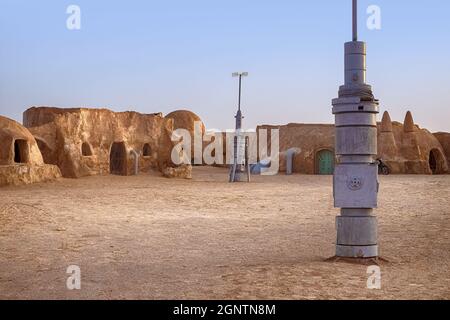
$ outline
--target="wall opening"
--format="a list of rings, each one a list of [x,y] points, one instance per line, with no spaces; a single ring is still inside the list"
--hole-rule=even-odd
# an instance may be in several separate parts
[[[443,174],[444,172],[444,167],[445,159],[442,153],[437,149],[433,149],[430,151],[429,158],[429,166],[432,173],[433,174]]]
[[[146,157],[150,157],[152,154],[150,145],[147,143],[146,143],[143,148],[143,156]]]
[[[112,144],[110,154],[110,173],[116,175],[127,175],[127,156],[126,147],[124,142],[116,142]]]
[[[47,143],[42,140],[36,138],[36,141],[39,149],[43,158],[45,164],[53,164],[51,158],[52,160],[52,151],[47,144]]]
[[[89,143],[85,142],[82,145],[82,156],[92,156],[93,154],[91,146],[90,147]]]
[[[316,165],[315,163],[316,169],[316,174],[323,175],[332,175],[334,172],[335,161],[334,152],[330,150],[326,149],[322,150],[321,150],[316,153]]]
[[[28,144],[26,140],[23,140],[19,139],[14,141],[14,162],[17,163],[27,163],[29,159],[29,155]]]

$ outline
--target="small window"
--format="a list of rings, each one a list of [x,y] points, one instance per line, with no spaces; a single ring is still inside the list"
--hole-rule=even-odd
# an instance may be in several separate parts
[[[27,163],[28,161],[28,144],[26,140],[15,140],[14,145],[14,162],[17,163]]]
[[[87,144],[86,142],[82,144],[82,156],[91,156],[93,155],[91,147],[88,143]]]
[[[143,148],[143,156],[146,157],[150,157],[151,155],[151,148],[149,144],[147,143],[146,143]]]

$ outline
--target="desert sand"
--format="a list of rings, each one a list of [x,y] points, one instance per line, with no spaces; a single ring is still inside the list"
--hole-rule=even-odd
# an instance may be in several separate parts
[[[226,169],[196,167],[193,180],[171,180],[160,177],[157,173],[132,177],[110,176],[84,178],[75,180],[63,179],[54,182],[18,187],[0,188],[0,299],[432,299],[450,299],[450,175],[434,176],[393,176],[381,177],[379,218],[381,255],[389,261],[380,264],[382,275],[382,290],[367,290],[367,265],[324,261],[334,254],[336,208],[332,205],[332,178],[328,176],[295,176],[255,177],[251,184],[228,184]],[[70,291],[66,288],[67,268],[70,264],[81,267],[81,290]]]

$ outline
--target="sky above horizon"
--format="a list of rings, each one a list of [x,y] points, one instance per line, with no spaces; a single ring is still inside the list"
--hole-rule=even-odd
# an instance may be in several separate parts
[[[83,107],[104,107],[117,111],[133,110],[144,113],[169,112],[180,109],[191,109],[203,119],[207,127],[223,130],[234,127],[234,117],[237,107],[237,79],[230,77],[233,71],[248,71],[250,76],[244,79],[242,105],[247,129],[262,124],[313,123],[334,123],[330,102],[336,95],[344,77],[343,43],[351,39],[351,0],[300,1],[296,0],[183,0],[133,0],[129,1],[83,0],[0,0],[0,114],[21,121],[23,111],[32,106]],[[450,131],[450,2],[445,0],[413,1],[359,0],[360,39],[368,43],[368,80],[381,104],[381,112],[388,110],[393,120],[402,122],[408,110],[412,111],[416,123],[432,131]],[[382,9],[382,30],[366,29],[366,7],[377,4]],[[81,7],[81,30],[70,30],[66,28],[67,7],[73,4]]]

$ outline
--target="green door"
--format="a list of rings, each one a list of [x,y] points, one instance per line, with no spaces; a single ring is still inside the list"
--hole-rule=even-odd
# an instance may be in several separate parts
[[[318,174],[323,175],[332,175],[334,172],[334,154],[332,151],[328,150],[323,150],[317,153],[317,162]]]

